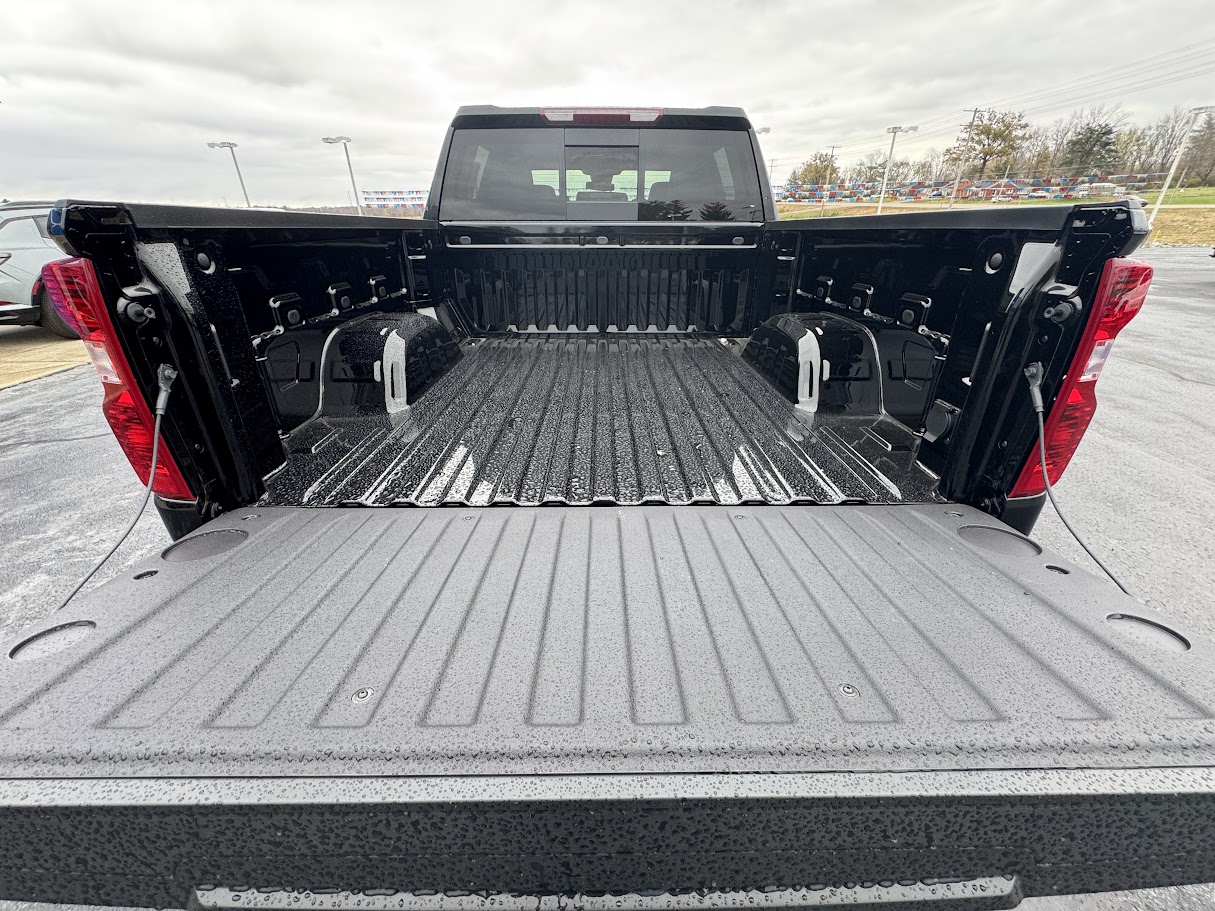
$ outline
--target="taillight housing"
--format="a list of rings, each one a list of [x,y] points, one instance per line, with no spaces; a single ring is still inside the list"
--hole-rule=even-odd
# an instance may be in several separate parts
[[[1097,408],[1095,386],[1117,336],[1140,310],[1146,298],[1153,273],[1152,267],[1145,262],[1129,259],[1112,259],[1106,263],[1095,294],[1092,311],[1071,364],[1045,422],[1046,461],[1051,485],[1057,482],[1073,456]],[[1025,462],[1009,497],[1035,496],[1046,491],[1036,444]]]
[[[541,109],[541,114],[548,122],[596,125],[624,125],[640,123],[656,123],[662,116],[663,108],[593,107],[579,108],[545,107]]]
[[[50,263],[43,267],[41,279],[57,312],[80,336],[102,383],[104,391],[102,410],[119,444],[142,483],[146,485],[150,471],[155,420],[149,405],[140,393],[129,364],[119,343],[92,264],[85,258],[73,258]],[[174,500],[192,500],[196,499],[162,438],[158,449],[153,491],[163,497]]]

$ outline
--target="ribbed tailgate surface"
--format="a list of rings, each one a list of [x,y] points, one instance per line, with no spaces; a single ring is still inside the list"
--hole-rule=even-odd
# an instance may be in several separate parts
[[[1033,547],[976,510],[946,505],[903,506],[361,509],[255,509],[229,515],[6,645],[0,687],[0,775],[72,775],[87,756],[90,775],[458,774],[658,771],[1116,767],[1212,764],[1215,661],[1207,642],[1174,652],[1168,639],[1125,635],[1109,613],[1145,614],[1147,610],[1109,585]],[[54,652],[55,637],[20,645],[42,628],[77,621],[74,642]]]

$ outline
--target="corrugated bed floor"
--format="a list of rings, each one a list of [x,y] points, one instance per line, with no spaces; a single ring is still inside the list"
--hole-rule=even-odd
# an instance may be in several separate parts
[[[513,504],[766,503],[906,502],[934,500],[936,480],[916,463],[912,436],[901,424],[883,416],[803,415],[740,357],[740,341],[651,335],[616,336],[534,335],[474,340],[465,344],[465,357],[414,403],[406,420],[393,427],[386,418],[318,419],[292,436],[289,465],[268,484],[267,505]]]

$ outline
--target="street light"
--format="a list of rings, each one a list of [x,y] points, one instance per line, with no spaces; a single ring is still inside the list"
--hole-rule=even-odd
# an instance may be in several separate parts
[[[237,159],[235,151],[237,144],[232,142],[222,141],[224,142],[208,142],[207,147],[214,149],[227,149],[230,151],[235,168],[246,202],[246,207],[251,207],[251,203],[242,176]]]
[[[360,199],[352,168],[348,145],[351,141],[350,137],[344,136],[338,136],[334,137],[323,137],[322,141],[327,144],[342,144],[345,153],[351,184],[354,194],[354,198],[356,206],[360,215],[365,215]]]
[[[1189,139],[1196,126],[1197,118],[1201,115],[1215,112],[1215,106],[1203,106],[1190,109],[1190,119],[1180,145],[1176,153],[1164,184],[1159,194],[1148,220],[1150,227],[1153,223],[1182,158]]]
[[[887,188],[890,169],[893,159],[895,143],[897,136],[900,132],[914,132],[918,131],[918,126],[903,127],[901,126],[892,126],[885,131],[892,135],[889,154],[884,170],[882,186],[878,201],[877,214],[881,215],[884,198]]]
[[[773,184],[773,172],[776,159],[774,159],[768,162],[769,176],[769,184]],[[771,128],[766,126],[758,129],[757,131],[757,135],[771,134]]]

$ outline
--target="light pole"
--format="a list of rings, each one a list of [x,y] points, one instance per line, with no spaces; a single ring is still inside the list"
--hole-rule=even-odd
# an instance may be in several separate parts
[[[323,137],[322,141],[327,144],[342,144],[345,153],[351,184],[354,194],[355,203],[358,210],[359,215],[365,215],[358,191],[353,172],[348,146],[351,141],[350,137],[344,136],[338,136],[334,137]]]
[[[774,166],[777,160],[773,159],[768,162],[769,178],[770,188],[774,178],[773,179]],[[757,135],[765,135],[771,133],[771,128],[766,126],[758,129],[757,131]]]
[[[252,207],[239,166],[235,150],[238,144],[231,142],[224,141],[220,142],[207,142],[208,148],[217,149],[224,148],[230,151],[239,181],[243,192],[247,207]]]
[[[964,158],[960,157],[956,176],[951,191],[948,204],[948,208],[952,208],[956,199],[960,183],[966,162]],[[969,141],[973,133],[977,117],[981,113],[989,113],[983,109],[976,108],[971,110],[972,116],[969,126],[967,126],[965,135],[968,141]]]
[[[1199,116],[1205,114],[1215,112],[1215,106],[1204,106],[1191,109],[1190,119],[1165,181],[1162,187],[1148,220],[1151,227],[1182,158],[1190,136],[1194,130]]]
[[[918,131],[918,126],[903,127],[901,126],[892,126],[885,131],[892,135],[889,154],[884,170],[882,186],[878,201],[877,214],[881,214],[885,194],[887,189],[889,174],[893,158],[895,143],[897,136],[900,132],[913,132]]]

